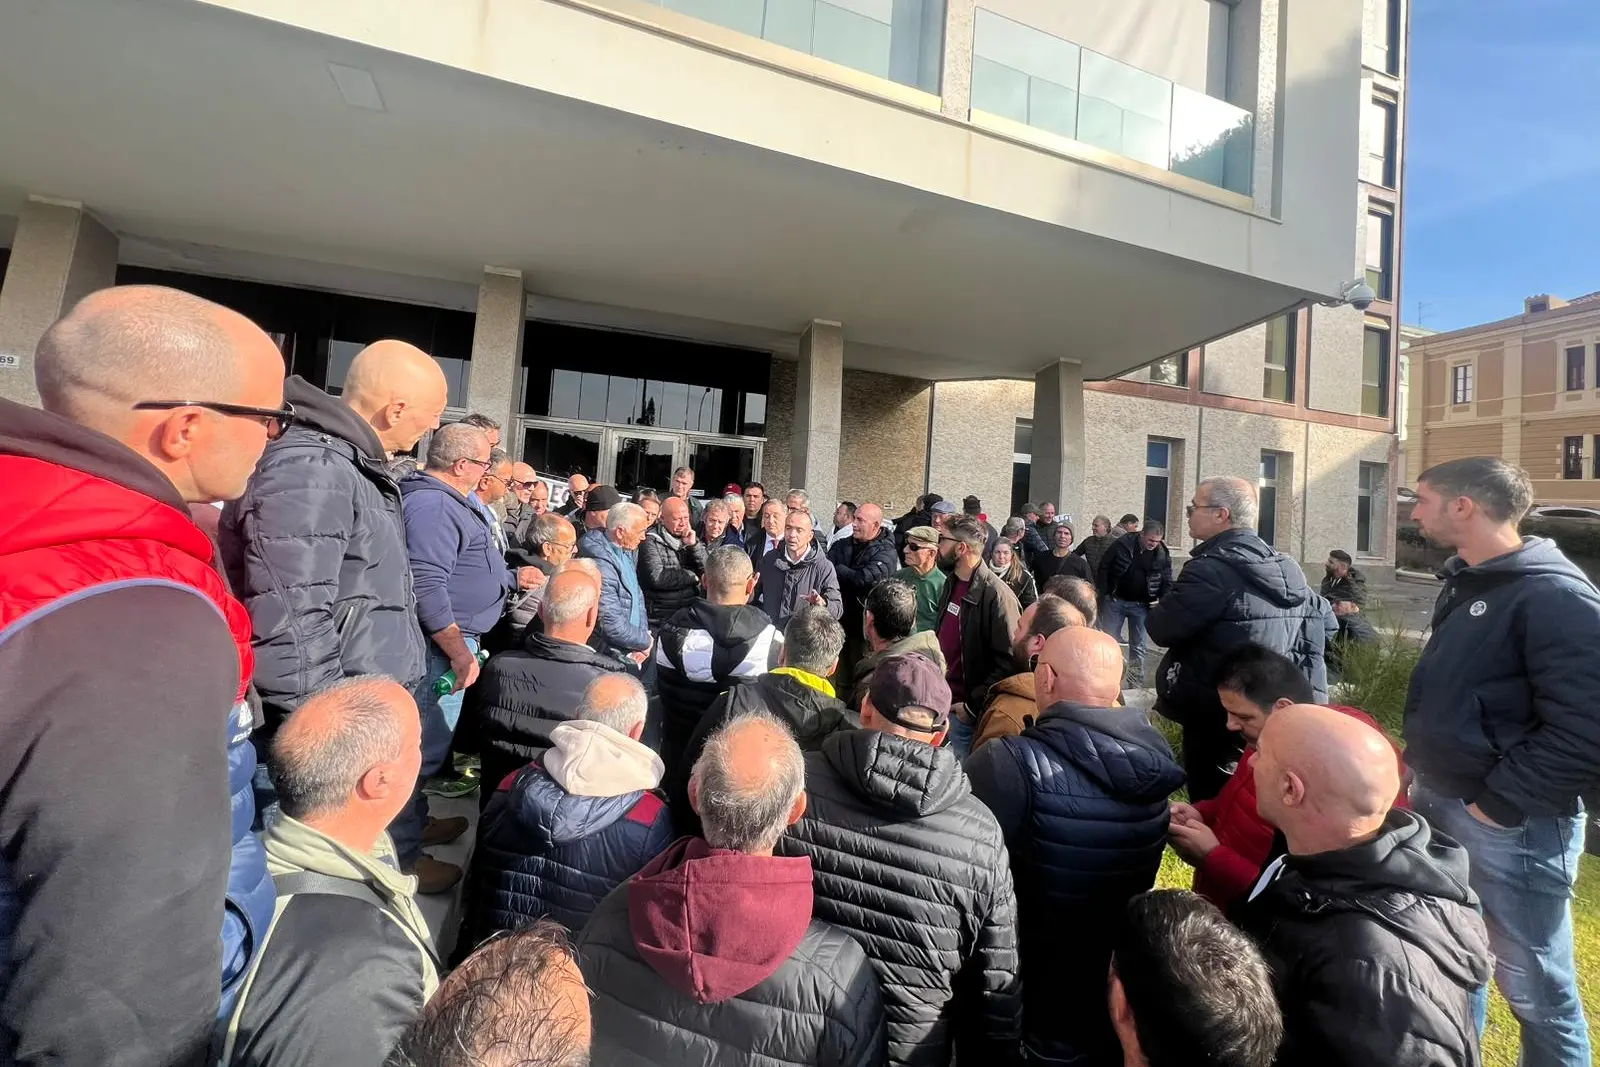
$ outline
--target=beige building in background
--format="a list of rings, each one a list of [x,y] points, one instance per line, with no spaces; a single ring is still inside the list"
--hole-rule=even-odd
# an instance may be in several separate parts
[[[335,392],[360,346],[392,336],[419,345],[446,369],[452,416],[475,410],[503,423],[509,450],[544,472],[662,488],[675,465],[691,464],[710,493],[730,482],[805,486],[824,513],[839,499],[874,500],[898,514],[925,491],[979,496],[994,521],[1031,497],[1080,519],[1100,511],[1162,516],[1183,548],[1182,506],[1199,478],[1222,473],[1256,479],[1269,506],[1262,530],[1284,551],[1312,561],[1335,546],[1375,558],[1390,555],[1407,0],[341,0],[55,0],[0,9],[0,119],[0,395],[33,403],[32,350],[44,328],[82,293],[117,281],[176,285],[239,309],[276,338],[288,371]],[[1362,311],[1345,301],[1362,277],[1379,298]]]
[[[1422,470],[1439,462],[1474,455],[1498,455],[1528,470],[1537,504],[1600,505],[1600,295],[1596,293],[1568,301],[1548,294],[1526,298],[1523,314],[1487,324],[1416,338],[1409,347],[1413,378],[1408,413],[1408,480],[1413,483]]]

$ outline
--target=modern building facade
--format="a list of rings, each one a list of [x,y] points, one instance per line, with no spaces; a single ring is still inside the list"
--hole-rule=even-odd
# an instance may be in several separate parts
[[[1545,293],[1525,299],[1523,314],[1481,325],[1412,339],[1409,348],[1413,377],[1409,409],[1408,481],[1414,482],[1421,471],[1436,463],[1472,455],[1498,455],[1528,470],[1536,504],[1595,506],[1600,499],[1600,292],[1568,301]]]
[[[980,495],[995,517],[1018,495],[1058,501],[1065,514],[1164,510],[1175,528],[1195,479],[1217,473],[1261,477],[1275,542],[1304,559],[1340,544],[1386,555],[1395,378],[1387,337],[1398,286],[1405,0],[597,0],[58,0],[0,10],[0,97],[22,104],[0,110],[0,395],[32,401],[31,353],[41,331],[82,293],[119,280],[183,286],[248,313],[279,340],[289,370],[334,390],[361,345],[391,335],[422,345],[447,369],[454,411],[479,410],[512,426],[511,445],[538,468],[632,485],[663,484],[675,464],[695,465],[702,487],[750,479],[903,509],[922,491]],[[1337,303],[1362,271],[1381,299],[1364,313]]]

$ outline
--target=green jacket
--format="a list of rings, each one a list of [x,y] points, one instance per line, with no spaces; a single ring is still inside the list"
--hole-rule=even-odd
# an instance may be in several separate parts
[[[892,656],[912,653],[921,654],[935,663],[942,674],[947,670],[947,665],[938,640],[937,634],[931,630],[919,630],[903,640],[893,643],[880,651],[866,654],[855,664],[851,672],[848,690],[844,695],[851,709],[859,713],[863,698],[870,686],[871,679],[877,667],[883,660]]]
[[[926,576],[918,575],[915,569],[908,566],[901,569],[893,577],[909,584],[916,590],[917,631],[935,631],[938,620],[938,606],[948,579],[948,573],[936,565]]]

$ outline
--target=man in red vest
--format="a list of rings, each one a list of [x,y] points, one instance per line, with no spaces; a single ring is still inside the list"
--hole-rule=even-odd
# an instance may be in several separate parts
[[[1196,868],[1193,889],[1225,911],[1249,892],[1275,850],[1275,829],[1258,813],[1252,765],[1257,755],[1256,743],[1271,713],[1291,705],[1315,703],[1310,682],[1294,661],[1261,645],[1246,643],[1227,652],[1217,664],[1218,695],[1228,714],[1227,727],[1241,734],[1247,743],[1237,768],[1216,797],[1191,804],[1174,801],[1169,835],[1174,850]],[[1409,776],[1398,746],[1394,747],[1402,787],[1393,803],[1402,808],[1410,807],[1406,794]],[[1332,705],[1334,709],[1382,732],[1375,718],[1355,707]]]
[[[45,334],[36,350],[35,376],[44,411],[0,400],[0,1039],[0,1062],[203,1064],[218,1012],[233,996],[271,919],[275,895],[251,821],[250,618],[214,569],[212,543],[186,509],[240,496],[263,447],[293,419],[283,402],[283,360],[270,338],[244,317],[186,293],[134,285],[93,292]]]

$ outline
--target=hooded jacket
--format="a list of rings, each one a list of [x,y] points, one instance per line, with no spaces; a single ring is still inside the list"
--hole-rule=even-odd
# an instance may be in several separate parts
[[[1114,1060],[1118,1045],[1106,1009],[1105,984],[1112,949],[1121,930],[1129,898],[1152,887],[1166,843],[1170,796],[1185,780],[1165,740],[1138,710],[1093,708],[1064,701],[1047,708],[1036,725],[1013,737],[998,738],[972,754],[966,766],[973,792],[993,809],[1008,844],[1019,907],[1018,942],[1022,947],[1025,1045],[1039,1062]]]
[[[601,654],[588,646],[551,638],[540,631],[529,630],[520,649],[495,654],[483,666],[478,680],[472,688],[478,713],[483,780],[493,786],[524,767],[551,746],[554,729],[571,719],[587,685],[602,674],[622,671],[626,665],[614,657]],[[481,800],[487,806],[491,792]]]
[[[885,1064],[885,1017],[879,982],[863,949],[844,931],[812,918],[812,870],[808,859],[749,855],[712,848],[700,838],[682,838],[601,903],[577,940],[578,959],[593,1000],[593,1061],[612,1067],[653,1067],[660,1064],[694,1064],[698,1067],[740,1067],[757,1062],[770,1066],[869,1067]]]
[[[695,546],[687,546],[658,523],[650,527],[639,547],[637,562],[639,584],[645,598],[649,627],[656,629],[676,612],[693,604],[701,595],[701,579],[704,573],[708,553],[705,544],[697,539]]]
[[[827,556],[834,568],[845,607],[845,618],[853,620],[857,633],[860,627],[863,599],[875,584],[893,574],[902,565],[895,548],[893,532],[885,526],[872,541],[862,542],[849,535],[830,545]]]
[[[1226,715],[1215,690],[1215,668],[1222,655],[1239,644],[1253,641],[1290,658],[1308,676],[1318,703],[1327,701],[1326,643],[1339,629],[1330,604],[1308,586],[1299,564],[1262,541],[1253,531],[1231,528],[1197,545],[1169,593],[1150,609],[1146,625],[1151,641],[1168,649],[1157,675],[1158,711],[1174,721],[1222,725]]]
[[[848,703],[852,711],[859,712],[863,699],[870,687],[871,680],[878,665],[886,659],[894,656],[911,653],[921,654],[936,664],[942,673],[948,669],[936,632],[928,631],[918,631],[899,641],[895,642],[876,652],[869,652],[857,661],[851,669]]]
[[[1102,594],[1121,600],[1143,604],[1155,603],[1172,591],[1174,583],[1170,549],[1162,542],[1151,550],[1146,550],[1142,543],[1142,533],[1126,533],[1114,540],[1104,553],[1104,558],[1096,572],[1098,577],[1097,586]]]
[[[465,635],[480,636],[490,631],[505,612],[507,597],[518,585],[483,516],[467,497],[431,474],[419,471],[407,475],[398,485],[402,494],[408,553],[415,584],[418,617],[424,634],[435,634],[455,623]]]
[[[1255,745],[1248,745],[1235,771],[1214,799],[1195,801],[1193,806],[1217,837],[1218,844],[1197,867],[1193,883],[1194,891],[1206,897],[1226,912],[1250,891],[1273,852],[1275,829],[1261,817],[1257,807],[1253,766],[1257,752]],[[1396,807],[1409,808],[1407,767],[1402,752],[1395,746],[1402,784],[1394,802]],[[1331,709],[1358,719],[1381,733],[1378,722],[1359,708],[1331,704]]]
[[[637,572],[637,554],[625,551],[610,541],[605,530],[587,530],[578,540],[578,556],[593,560],[601,572],[601,594],[599,606],[599,620],[590,641],[591,646],[620,660],[630,653],[650,648],[651,637],[647,622],[646,607]]]
[[[428,926],[415,900],[416,879],[399,873],[391,840],[383,833],[371,854],[359,852],[288,816],[280,816],[265,834],[269,868],[278,885],[276,909],[261,952],[229,1024],[223,1062],[233,1067],[310,1067],[335,1063],[345,1067],[381,1067],[403,1032],[436,989],[439,977]],[[298,875],[320,876],[321,885],[296,885]]]
[[[192,520],[174,485],[150,463],[114,439],[53,414],[0,399],[0,783],[0,1061],[182,1065],[203,1060],[221,1003],[229,1005],[272,914],[273,892],[261,844],[253,834],[254,714],[245,699],[253,667],[250,618],[214,567],[212,542]]]
[[[832,734],[806,761],[808,804],[805,815],[778,844],[779,854],[809,856],[814,873],[815,916],[849,931],[870,956],[881,980],[888,1019],[889,1064],[946,1066],[955,1052],[959,1062],[1000,1065],[1019,1060],[1022,1004],[1015,931],[1015,902],[1005,844],[993,814],[972,792],[954,751],[868,729]]]
[[[1476,897],[1468,886],[1468,858],[1464,849],[1449,838],[1433,834],[1425,820],[1411,811],[1391,810],[1377,839],[1345,850],[1286,858],[1280,874],[1256,898],[1236,908],[1235,919],[1259,943],[1270,966],[1285,1018],[1285,1038],[1276,1062],[1297,1067],[1380,1064],[1390,1067],[1476,1067],[1482,1061],[1469,997],[1491,976],[1491,953]]]
[[[1005,582],[981,563],[974,571],[960,608],[960,629],[965,701],[970,707],[981,708],[986,704],[988,688],[1011,672],[1014,666],[1012,647],[1021,613],[1017,599]],[[956,576],[951,574],[940,595],[935,617],[942,620],[949,607],[957,582]]]
[[[830,682],[800,669],[781,667],[731,688],[712,703],[693,731],[680,759],[667,765],[667,793],[679,835],[699,835],[701,828],[700,820],[688,802],[688,782],[694,762],[698,759],[710,734],[730,720],[742,714],[763,711],[781,720],[805,752],[817,751],[827,737],[839,731],[859,728],[859,717],[837,699]]]
[[[267,713],[264,739],[311,694],[348,675],[383,674],[410,688],[423,677],[426,639],[418,626],[399,486],[386,468],[386,454],[374,431],[348,404],[294,376],[285,381],[285,399],[296,407],[296,422],[285,435],[268,445],[242,497],[225,505],[218,531],[221,555],[234,589],[251,613],[256,653],[254,679]]]
[[[1030,670],[1004,677],[989,689],[988,703],[978,720],[970,751],[975,752],[986,743],[1000,737],[1019,735],[1038,718],[1034,675]]]
[[[828,612],[836,619],[842,619],[844,608],[839,581],[833,565],[813,541],[798,562],[791,561],[784,546],[766,555],[758,567],[760,580],[753,603],[764,609],[775,625],[782,629],[797,609],[806,604],[808,596],[814,592],[820,595]]]
[[[599,901],[663,850],[672,840],[671,820],[662,795],[657,790],[663,768],[659,756],[638,742],[596,721],[571,721],[558,724],[551,733],[552,746],[540,759],[501,781],[479,825],[461,943],[470,948],[497,931],[518,929],[548,915],[573,931],[582,928]]]
[[[701,600],[673,615],[659,631],[655,658],[661,729],[661,754],[669,767],[677,767],[705,711],[732,685],[745,682],[767,672],[774,665],[783,639],[762,610],[746,605],[721,605]]]
[[[1404,724],[1408,760],[1434,791],[1478,805],[1490,818],[1504,826],[1518,826],[1525,817],[1576,813],[1576,798],[1600,786],[1600,659],[1594,655],[1592,635],[1600,631],[1600,592],[1547,538],[1529,537],[1522,549],[1473,566],[1454,556],[1445,566],[1446,579],[1433,614],[1432,635],[1411,678]]]

